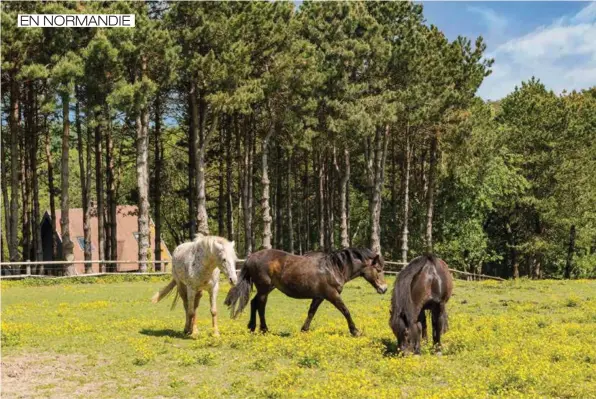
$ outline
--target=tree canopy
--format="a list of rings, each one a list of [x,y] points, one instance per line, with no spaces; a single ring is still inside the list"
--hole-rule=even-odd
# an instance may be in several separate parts
[[[217,234],[235,240],[240,257],[266,246],[298,252],[349,246],[369,246],[391,260],[410,259],[430,249],[455,268],[507,277],[596,277],[596,147],[596,88],[556,95],[534,77],[496,103],[486,103],[475,94],[492,67],[482,37],[449,39],[438,28],[425,23],[422,5],[406,2],[305,2],[298,8],[291,2],[194,3],[190,2],[116,2],[42,3],[2,2],[2,194],[2,259],[42,260],[41,215],[47,210],[54,217],[58,200],[64,216],[70,208],[84,208],[85,256],[91,259],[91,219],[99,216],[99,258],[116,259],[118,251],[116,205],[135,204],[139,213],[139,262],[160,257],[149,252],[149,242],[163,240],[170,249],[199,233]],[[136,28],[61,29],[16,27],[17,13],[136,13]],[[68,258],[68,253],[54,251],[54,256]]]

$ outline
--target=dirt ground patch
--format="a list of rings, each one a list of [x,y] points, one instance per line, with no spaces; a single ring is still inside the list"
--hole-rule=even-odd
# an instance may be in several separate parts
[[[44,353],[27,353],[10,356],[4,356],[1,363],[2,398],[37,398],[41,397],[56,398],[88,397],[98,394],[101,390],[105,382],[93,380],[92,368],[88,367],[89,360],[85,356]]]

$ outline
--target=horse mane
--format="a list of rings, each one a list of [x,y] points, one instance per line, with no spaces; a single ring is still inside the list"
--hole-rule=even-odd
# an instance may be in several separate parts
[[[411,261],[405,268],[401,270],[396,280],[394,289],[392,293],[391,304],[391,324],[394,325],[401,316],[407,326],[411,325],[417,318],[412,300],[411,291],[411,286],[414,279],[421,271],[428,261],[436,266],[436,257],[430,254],[426,254],[418,257]]]
[[[234,249],[230,249],[230,241],[223,237],[211,235],[203,235],[202,233],[198,233],[193,240],[192,243],[195,246],[199,246],[209,253],[215,253],[215,243],[222,244],[228,253],[229,257],[233,254],[236,257]]]
[[[373,251],[367,248],[346,248],[323,254],[326,261],[339,269],[342,274],[345,273],[347,266],[351,271],[354,261],[352,260],[357,259],[364,263],[366,260],[374,258],[377,254]]]
[[[230,243],[226,238],[218,236],[210,235],[203,235],[202,233],[198,233],[193,240],[193,243],[202,245],[204,247],[208,247],[209,249],[213,249],[214,244],[217,242],[221,244],[225,245]]]

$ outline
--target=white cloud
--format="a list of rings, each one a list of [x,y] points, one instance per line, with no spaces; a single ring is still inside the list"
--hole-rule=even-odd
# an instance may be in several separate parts
[[[512,39],[497,48],[496,53],[506,54],[511,56],[515,61],[523,64],[537,61],[554,60],[571,55],[591,55],[596,53],[596,24],[580,24],[578,25],[569,25],[565,26],[553,25],[538,30],[519,38]]]
[[[495,50],[486,56],[495,59],[494,73],[485,80],[479,92],[482,97],[490,99],[497,99],[504,96],[523,80],[527,80],[533,76],[539,78],[547,87],[559,92],[566,90],[581,89],[596,85],[596,3],[590,3],[574,16],[561,18],[549,25],[538,28],[531,32],[522,36],[514,38],[502,44]]]
[[[581,10],[573,17],[572,21],[577,22],[594,22],[596,19],[596,2],[592,2],[587,6],[585,7]]]

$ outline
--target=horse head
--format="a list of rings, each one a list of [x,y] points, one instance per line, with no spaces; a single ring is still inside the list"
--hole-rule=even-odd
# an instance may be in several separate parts
[[[387,290],[387,285],[384,279],[384,260],[381,254],[376,254],[374,257],[366,259],[363,263],[362,276],[376,289],[379,294],[384,294]]]
[[[236,285],[237,281],[236,264],[237,258],[235,250],[235,241],[230,242],[221,240],[223,241],[216,241],[214,245],[218,259],[220,260],[220,268],[229,280],[229,281],[232,286]]]

